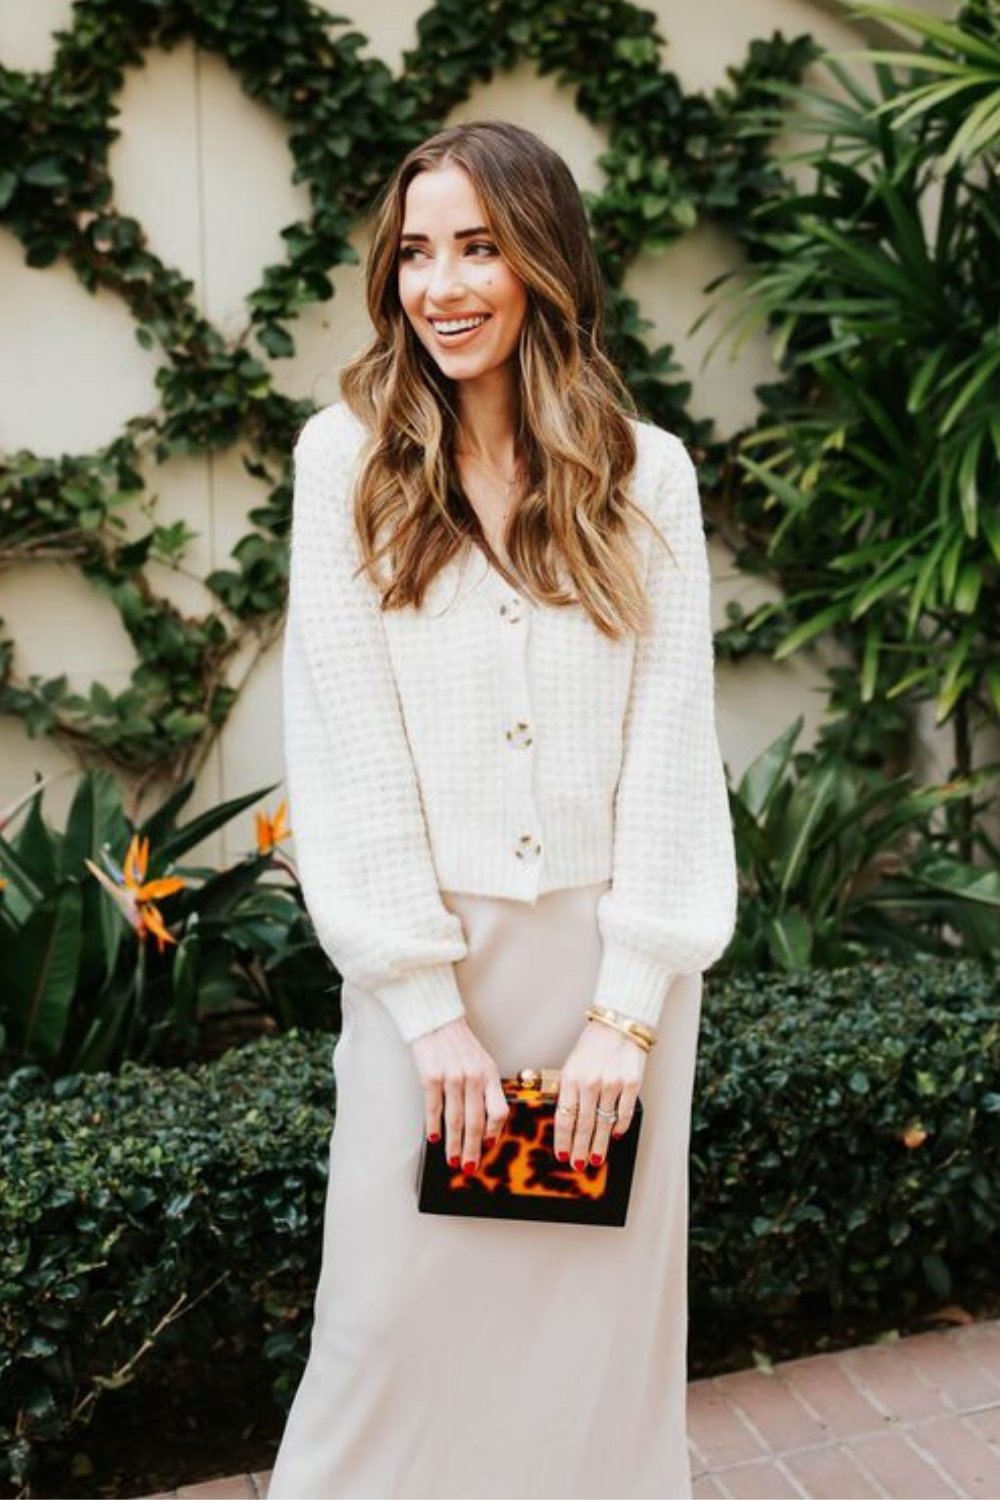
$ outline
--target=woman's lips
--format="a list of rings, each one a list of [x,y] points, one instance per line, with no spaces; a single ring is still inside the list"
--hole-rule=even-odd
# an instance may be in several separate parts
[[[473,328],[450,334],[442,332],[435,323],[431,321],[436,340],[442,347],[449,348],[462,346],[473,339],[487,325],[491,315],[486,315],[483,321]]]

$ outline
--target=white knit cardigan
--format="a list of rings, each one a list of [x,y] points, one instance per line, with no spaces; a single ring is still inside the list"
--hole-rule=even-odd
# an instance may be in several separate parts
[[[511,587],[471,542],[436,577],[420,609],[381,611],[377,590],[363,573],[352,578],[361,556],[353,524],[353,486],[366,429],[341,402],[309,419],[295,447],[289,602],[283,659],[284,747],[293,832],[303,895],[321,944],[344,978],[384,1003],[407,1042],[465,1013],[454,966],[468,952],[462,922],[439,898],[442,890],[534,901],[547,890],[611,880],[596,909],[603,954],[592,1000],[655,1025],[674,977],[705,970],[727,947],[735,922],[736,870],[731,818],[715,723],[709,571],[695,468],[681,440],[647,423],[634,422],[639,455],[631,492],[668,537],[672,559],[644,524],[636,528],[655,620],[650,635],[613,642],[601,634],[581,606],[543,607]]]

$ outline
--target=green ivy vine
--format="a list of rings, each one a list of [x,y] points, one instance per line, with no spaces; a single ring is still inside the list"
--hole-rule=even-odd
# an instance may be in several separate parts
[[[12,640],[0,639],[0,710],[21,716],[30,735],[54,735],[86,762],[102,761],[141,777],[181,779],[195,772],[234,704],[229,665],[252,638],[262,650],[280,629],[287,579],[286,546],[291,500],[289,461],[293,437],[312,405],[275,391],[267,362],[295,354],[293,326],[300,308],[332,296],[331,269],[357,260],[348,237],[402,153],[439,126],[474,86],[524,59],[571,90],[582,116],[608,131],[604,191],[587,195],[596,244],[610,292],[615,355],[645,414],[678,432],[698,450],[709,497],[726,481],[728,450],[686,412],[690,390],[669,346],[649,348],[646,321],[622,288],[628,265],[642,249],[665,245],[709,216],[752,249],[751,211],[789,186],[768,156],[760,133],[743,128],[770,79],[797,79],[817,49],[810,38],[760,40],[713,98],[684,91],[675,75],[662,69],[655,15],[623,0],[438,1],[419,21],[417,46],[405,55],[401,77],[361,53],[365,39],[307,0],[77,0],[49,72],[32,74],[0,67],[0,220],[19,240],[30,267],[67,260],[86,289],[111,292],[127,303],[139,342],[160,355],[157,410],[130,419],[116,439],[94,452],[52,458],[22,451],[0,456],[0,568],[46,558],[73,563],[117,608],[138,660],[129,685],[117,693],[95,682],[86,696],[70,691],[66,678],[17,677]],[[191,283],[152,253],[140,223],[118,211],[108,161],[118,95],[127,69],[186,38],[224,59],[246,91],[285,121],[296,180],[308,185],[311,215],[283,230],[286,259],[267,268],[247,301],[247,327],[228,340],[196,309]],[[148,563],[178,561],[190,536],[184,526],[154,526],[138,540],[125,537],[120,511],[144,488],[139,460],[221,450],[239,440],[250,454],[245,467],[268,488],[228,566],[204,580],[218,604],[200,619],[187,616],[151,587]]]

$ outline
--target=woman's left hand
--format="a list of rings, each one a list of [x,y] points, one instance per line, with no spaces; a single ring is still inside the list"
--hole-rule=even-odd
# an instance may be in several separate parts
[[[561,1071],[559,1105],[568,1105],[576,1111],[575,1116],[556,1107],[554,1148],[559,1161],[572,1160],[575,1168],[580,1171],[588,1164],[596,1166],[604,1162],[613,1125],[615,1136],[621,1135],[630,1125],[645,1070],[647,1054],[641,1045],[601,1022],[588,1021]],[[603,1119],[595,1114],[598,1109],[618,1112],[617,1120]]]

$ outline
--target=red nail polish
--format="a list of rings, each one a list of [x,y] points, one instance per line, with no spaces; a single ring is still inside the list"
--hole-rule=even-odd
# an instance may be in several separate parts
[[[581,1158],[582,1159],[575,1159],[573,1164],[576,1170],[583,1171],[586,1165],[585,1160]]]
[[[489,1149],[494,1145],[495,1141],[495,1137],[489,1137],[484,1139],[483,1144],[484,1148]]]
[[[462,1170],[465,1175],[472,1175],[476,1169],[476,1161],[468,1160],[462,1163]]]
[[[568,1151],[557,1151],[557,1159],[561,1162],[568,1162],[569,1158],[569,1154]]]
[[[441,1135],[437,1132],[429,1134],[428,1139],[430,1143],[438,1143],[441,1139]]]
[[[590,1160],[592,1166],[596,1167],[601,1165],[602,1161],[602,1157],[596,1153],[592,1153]]]
[[[460,1164],[460,1160],[458,1156],[448,1157],[448,1165],[452,1168],[457,1168]]]
[[[620,1139],[624,1132],[617,1130],[612,1130],[612,1138],[616,1139]]]

